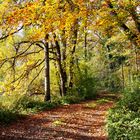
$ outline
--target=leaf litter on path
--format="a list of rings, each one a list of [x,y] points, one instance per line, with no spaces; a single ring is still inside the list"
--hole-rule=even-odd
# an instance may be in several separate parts
[[[105,130],[106,118],[107,111],[112,107],[114,103],[109,101],[99,101],[102,103],[98,103],[98,101],[94,100],[92,101],[88,101],[81,103],[77,104],[67,105],[50,110],[47,110],[43,112],[30,116],[24,119],[21,119],[14,123],[8,126],[0,126],[0,140],[107,140],[107,134]]]

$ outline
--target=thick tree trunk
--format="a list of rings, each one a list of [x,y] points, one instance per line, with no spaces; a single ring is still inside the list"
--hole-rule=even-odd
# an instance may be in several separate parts
[[[76,50],[77,41],[78,33],[78,19],[77,19],[74,24],[74,26],[72,30],[73,30],[72,44],[73,46],[71,53],[70,64],[69,70],[70,74],[70,76],[69,87],[72,88],[73,87],[74,75],[74,64],[75,58],[74,54]]]
[[[66,85],[67,83],[67,76],[65,67],[63,67],[62,62],[63,64],[62,59],[61,52],[59,43],[57,42],[59,41],[55,41],[56,48],[57,58],[59,72],[60,78],[60,90],[61,88],[60,92],[61,90],[61,95],[64,96],[66,95],[67,89]]]
[[[61,88],[62,96],[65,96],[67,91],[66,83],[67,81],[67,77],[66,72],[61,71],[60,73],[60,77],[61,85],[60,84]]]
[[[50,94],[50,71],[49,56],[49,45],[48,41],[45,41],[44,51],[45,57],[45,96],[44,101],[49,101],[51,99]]]

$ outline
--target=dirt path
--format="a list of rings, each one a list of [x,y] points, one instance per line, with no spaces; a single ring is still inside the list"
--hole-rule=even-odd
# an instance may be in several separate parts
[[[15,123],[14,123],[7,127],[1,126],[0,127],[0,140],[107,140],[107,135],[105,131],[106,114],[107,114],[108,109],[112,107],[113,103],[112,101],[107,102],[102,104],[99,104],[94,107],[90,106],[93,104],[98,101],[91,101],[85,102],[78,104],[68,105],[40,113],[26,118],[21,120],[19,120]]]

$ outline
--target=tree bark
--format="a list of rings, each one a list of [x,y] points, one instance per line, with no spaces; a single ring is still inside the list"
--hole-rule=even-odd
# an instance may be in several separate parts
[[[49,46],[48,39],[48,35],[46,35],[45,44],[44,48],[45,62],[45,96],[44,101],[48,101],[51,100],[50,91],[50,69],[49,54]]]
[[[87,48],[87,34],[88,36],[87,31],[87,26],[85,26],[85,30],[84,28],[85,32],[84,41],[84,50],[85,60],[85,64],[87,61],[87,57],[88,53]],[[87,67],[85,67],[85,75],[87,78],[88,71]]]
[[[125,88],[125,78],[124,71],[124,67],[123,60],[121,65],[122,73],[122,88],[123,92]]]
[[[73,30],[73,32],[72,43],[73,47],[71,51],[70,65],[69,69],[70,73],[70,78],[69,87],[72,88],[73,87],[74,73],[74,64],[75,58],[74,54],[76,50],[77,41],[78,33],[78,19],[77,19],[74,24],[74,26],[72,30]]]
[[[55,40],[56,49],[57,57],[58,66],[60,78],[60,90],[61,88],[60,92],[61,90],[61,95],[64,96],[66,95],[67,89],[66,85],[67,83],[67,75],[65,67],[63,67],[63,63],[62,65],[63,61],[66,61],[62,59],[61,53],[60,46],[57,40]]]

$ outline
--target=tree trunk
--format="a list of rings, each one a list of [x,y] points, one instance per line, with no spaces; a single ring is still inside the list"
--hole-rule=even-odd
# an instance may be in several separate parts
[[[44,50],[45,58],[45,96],[44,101],[48,101],[51,100],[50,93],[50,71],[49,56],[49,45],[48,40],[47,42],[48,38],[48,34],[47,36],[47,41],[46,39],[45,42]]]
[[[121,65],[122,73],[122,88],[123,92],[125,88],[125,78],[124,71],[124,67],[123,60]]]
[[[85,26],[85,30],[84,43],[84,51],[85,63],[87,62],[87,53],[88,55],[87,48],[87,34],[88,36],[87,31],[87,26]],[[88,72],[88,68],[86,66],[85,68],[85,76],[87,77]]]
[[[66,69],[64,68],[62,64],[63,62],[62,63],[62,58],[61,53],[60,46],[57,40],[55,42],[56,47],[57,59],[59,72],[60,78],[60,83],[61,95],[64,96],[66,95],[67,89],[66,87],[67,79]]]
[[[69,69],[70,71],[70,78],[69,87],[72,88],[73,87],[74,73],[74,64],[75,58],[74,54],[76,50],[77,41],[78,33],[78,19],[77,19],[74,24],[74,27],[72,28],[73,32],[72,43],[73,47],[71,52],[70,65]]]

